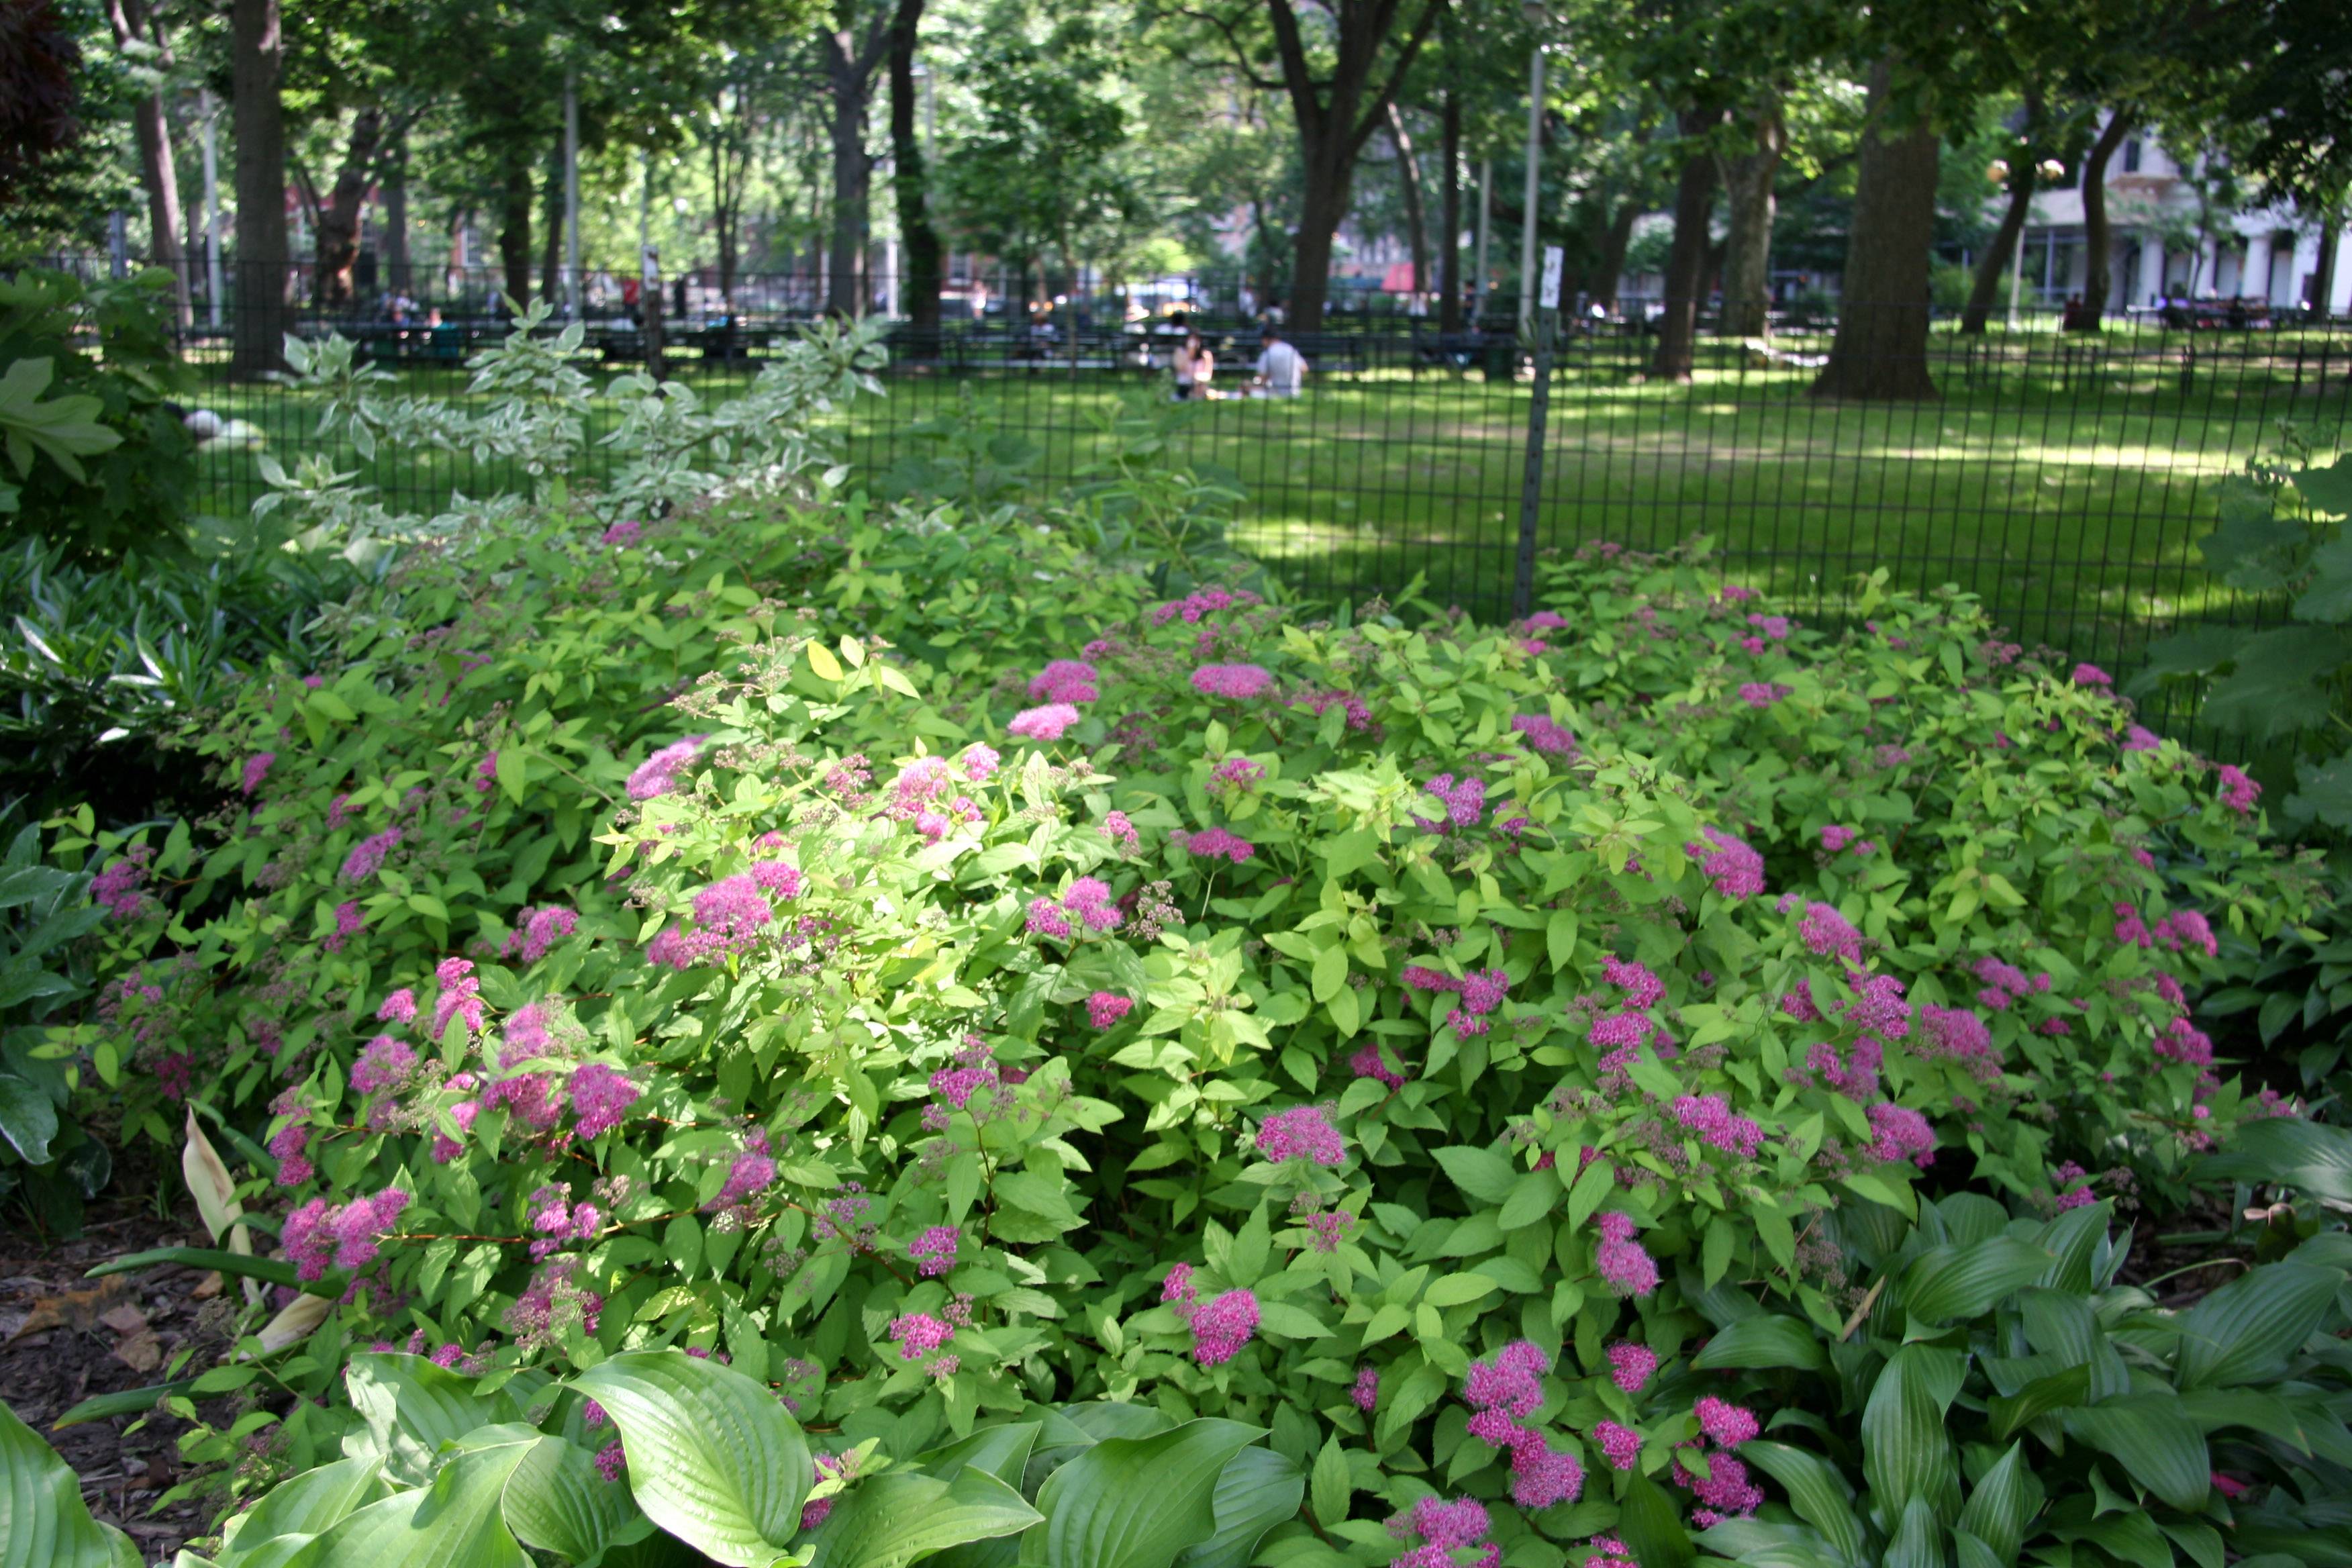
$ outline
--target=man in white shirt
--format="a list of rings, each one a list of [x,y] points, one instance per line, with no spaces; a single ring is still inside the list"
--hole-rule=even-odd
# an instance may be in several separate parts
[[[1307,363],[1297,350],[1282,339],[1276,327],[1269,323],[1261,331],[1262,352],[1255,363],[1254,386],[1261,395],[1282,398],[1297,397],[1300,392]]]

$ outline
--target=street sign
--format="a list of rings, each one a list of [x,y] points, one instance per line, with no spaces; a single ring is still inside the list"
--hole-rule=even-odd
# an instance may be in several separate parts
[[[1559,306],[1564,268],[1564,255],[1562,247],[1547,246],[1544,249],[1539,305],[1545,310],[1557,310]]]

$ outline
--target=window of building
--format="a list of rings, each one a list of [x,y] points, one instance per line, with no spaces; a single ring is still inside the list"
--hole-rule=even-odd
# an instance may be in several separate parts
[[[2137,174],[2141,165],[2141,142],[2137,138],[2126,139],[2122,151],[2124,174]]]

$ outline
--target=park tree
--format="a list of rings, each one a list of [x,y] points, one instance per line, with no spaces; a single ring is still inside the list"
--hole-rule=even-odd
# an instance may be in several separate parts
[[[888,79],[894,192],[905,258],[900,287],[901,307],[919,333],[939,329],[943,264],[942,244],[930,213],[930,166],[927,150],[918,132],[917,59],[925,0],[897,0],[889,40]]]
[[[285,44],[278,0],[232,0],[232,116],[236,147],[235,184],[237,203],[235,233],[237,275],[232,344],[232,370],[239,377],[257,377],[284,368],[282,347],[289,279],[284,196],[286,183],[286,127],[283,97]]]

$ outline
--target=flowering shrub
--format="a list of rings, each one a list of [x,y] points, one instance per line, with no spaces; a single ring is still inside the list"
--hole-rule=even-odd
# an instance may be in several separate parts
[[[1960,600],[1889,601],[1880,626],[1841,639],[1738,609],[1683,563],[1579,563],[1553,580],[1553,626],[1317,623],[1222,587],[1153,605],[1023,530],[944,538],[924,515],[777,517],[742,507],[670,521],[622,546],[575,524],[411,568],[377,614],[355,613],[337,666],[259,685],[205,742],[238,804],[195,839],[78,842],[144,903],[109,929],[118,1011],[78,1037],[110,1087],[203,1101],[241,1127],[252,1201],[284,1210],[271,1280],[325,1304],[290,1386],[323,1394],[348,1352],[375,1344],[530,1387],[668,1345],[724,1355],[814,1433],[898,1461],[1072,1402],[1151,1421],[1244,1423],[1309,1484],[1262,1548],[1281,1561],[1604,1563],[1755,1513],[1764,1493],[1741,1459],[1761,1415],[1694,1353],[1727,1320],[1757,1315],[1834,1334],[1860,1291],[1841,1247],[1849,1217],[1915,1214],[1916,1186],[1980,1181],[2056,1213],[2091,1168],[2166,1178],[2245,1113],[2184,1011],[2218,961],[2213,925],[2260,932],[2294,911],[2302,884],[2176,745],[2133,749],[2113,698],[2008,658]],[[285,1463],[325,1458],[365,1414],[300,1404],[280,1424]]]

